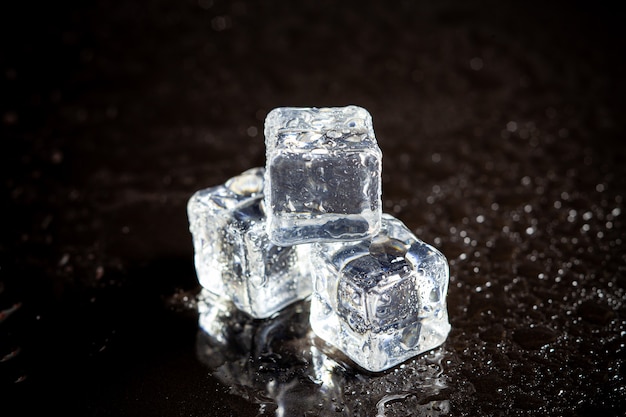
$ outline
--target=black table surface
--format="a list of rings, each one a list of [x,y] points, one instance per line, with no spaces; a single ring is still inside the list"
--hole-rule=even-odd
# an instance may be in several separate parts
[[[626,407],[625,224],[626,169],[624,12],[583,2],[424,2],[236,1],[210,0],[127,2],[98,1],[6,2],[0,6],[0,380],[0,415],[31,415],[38,411],[87,416],[202,416],[621,415]],[[185,204],[194,191],[221,183],[245,169],[264,165],[263,121],[270,109],[283,106],[341,106],[354,103],[369,110],[383,155],[383,209],[401,219],[421,239],[440,249],[449,260],[451,277],[447,300],[452,330],[444,345],[379,375],[362,371],[313,336],[307,321],[308,301],[296,304],[271,320],[254,321],[232,310],[212,321],[229,340],[219,344],[200,328],[201,310]]]

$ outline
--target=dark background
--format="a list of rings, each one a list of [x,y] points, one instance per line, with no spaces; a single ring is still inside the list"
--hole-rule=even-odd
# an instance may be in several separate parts
[[[420,238],[440,249],[449,258],[451,274],[448,302],[452,331],[443,347],[382,375],[368,375],[342,363],[333,411],[302,402],[301,415],[413,415],[621,415],[626,406],[624,301],[626,282],[624,202],[626,191],[624,12],[586,2],[439,2],[227,2],[222,0],[121,2],[103,1],[5,2],[0,6],[0,392],[2,415],[27,415],[37,410],[89,416],[236,416],[273,415],[281,403],[261,384],[246,388],[245,378],[229,380],[198,359],[197,285],[185,209],[186,201],[195,190],[218,184],[248,168],[264,165],[263,120],[268,111],[278,106],[362,106],[370,111],[383,157],[383,197],[385,210],[402,219]],[[251,374],[260,372],[251,356]],[[311,346],[305,337],[298,346]]]

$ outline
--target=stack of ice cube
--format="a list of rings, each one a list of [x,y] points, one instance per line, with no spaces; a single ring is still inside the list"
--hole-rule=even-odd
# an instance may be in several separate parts
[[[381,177],[382,155],[375,138],[370,114],[364,108],[350,106],[330,108],[276,108],[268,114],[265,124],[266,166],[249,170],[219,186],[198,191],[189,201],[188,212],[195,253],[195,264],[200,284],[213,294],[231,301],[240,309],[255,318],[268,318],[290,303],[311,297],[311,326],[316,335],[343,352],[358,365],[370,371],[382,371],[442,344],[450,331],[446,307],[446,296],[449,277],[447,260],[439,251],[418,239],[400,220],[382,212],[381,195]]]

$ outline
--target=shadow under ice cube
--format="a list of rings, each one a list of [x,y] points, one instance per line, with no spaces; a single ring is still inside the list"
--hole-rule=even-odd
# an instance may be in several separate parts
[[[273,242],[282,245],[340,240],[345,241],[362,239],[374,235],[380,227],[381,205],[381,163],[382,155],[375,138],[370,114],[364,109],[356,106],[329,108],[278,108],[271,111],[265,120],[265,133],[267,161],[265,204],[267,208],[268,224],[268,234]]]
[[[434,348],[444,342],[450,329],[445,302],[449,277],[448,265],[444,256],[431,246],[417,239],[403,223],[389,215],[383,215],[381,232],[372,239],[359,242],[321,243],[315,244],[312,259],[312,271],[314,278],[314,286],[311,308],[311,326],[318,336],[341,350],[357,364],[370,371],[381,371],[394,366],[418,354]]]
[[[200,284],[214,294],[231,300],[238,308],[256,318],[268,317],[287,305],[310,295],[311,287],[308,265],[306,249],[302,247],[274,245],[267,236],[263,206],[264,168],[254,168],[232,178],[223,185],[198,191],[188,201],[188,213],[195,254],[195,265]]]

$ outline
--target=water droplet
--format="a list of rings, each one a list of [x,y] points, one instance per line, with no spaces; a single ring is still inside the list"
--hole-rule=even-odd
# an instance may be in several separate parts
[[[479,57],[475,57],[470,60],[470,68],[475,71],[478,71],[482,69],[484,65],[483,59]]]
[[[507,132],[508,131],[514,133],[517,129],[517,123],[514,121],[509,121],[506,125]]]

